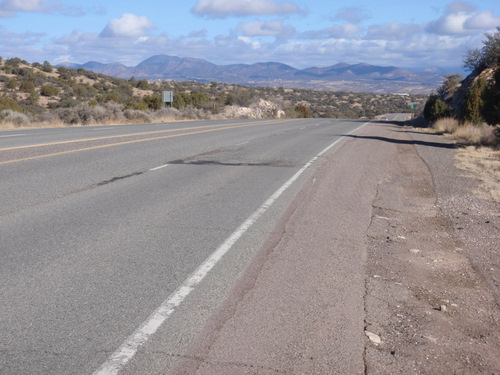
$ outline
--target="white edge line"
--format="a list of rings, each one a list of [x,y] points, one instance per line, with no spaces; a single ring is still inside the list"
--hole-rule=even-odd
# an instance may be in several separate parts
[[[250,143],[250,141],[246,141],[244,142],[235,144],[235,146],[238,146]]]
[[[166,164],[153,168],[149,169],[149,171],[155,171],[166,167],[170,164]]]
[[[341,137],[327,147],[309,161],[286,182],[277,190],[216,249],[181,285],[178,289],[173,292],[150,316],[133,334],[128,337],[125,341],[107,360],[93,375],[115,375],[133,358],[139,347],[145,343],[158,329],[183,301],[206,276],[210,271],[245,233],[302,174],[308,168],[329,150],[345,138]],[[346,134],[350,134],[369,123],[366,123]]]

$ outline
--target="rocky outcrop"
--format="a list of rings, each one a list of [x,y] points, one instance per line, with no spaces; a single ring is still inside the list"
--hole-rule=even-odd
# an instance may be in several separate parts
[[[456,117],[461,118],[463,117],[463,113],[465,101],[468,93],[471,88],[477,81],[484,78],[489,85],[493,85],[495,80],[495,72],[499,67],[496,65],[485,69],[481,71],[475,70],[463,80],[461,85],[459,87],[448,100],[444,100],[447,104],[451,106]]]

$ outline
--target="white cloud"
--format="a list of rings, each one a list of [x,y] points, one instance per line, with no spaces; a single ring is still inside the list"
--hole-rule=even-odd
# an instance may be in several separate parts
[[[453,1],[446,9],[445,14],[436,20],[430,22],[426,29],[428,32],[440,35],[456,35],[475,34],[478,30],[482,30],[486,31],[500,24],[500,17],[495,17],[492,10],[488,10],[478,13],[477,8],[471,4],[461,1]]]
[[[42,12],[47,10],[48,4],[48,0],[5,0],[0,3],[0,9],[7,11],[11,11],[14,12],[18,11],[25,12]]]
[[[362,34],[362,29],[359,25],[347,23],[342,25],[335,25],[331,27],[323,29],[307,31],[300,34],[300,39],[325,39],[334,38],[338,39],[345,38],[359,38]]]
[[[239,36],[237,40],[241,41],[249,46],[254,50],[259,49],[261,48],[261,44],[257,41],[253,41],[251,38],[243,36]]]
[[[81,17],[90,14],[97,14],[101,15],[105,13],[105,9],[101,6],[95,7],[87,7],[87,8],[69,5],[69,6],[63,4],[59,2],[55,2],[48,0],[4,0],[0,2],[0,18],[15,17],[17,13],[21,12],[40,13],[61,14],[65,16],[76,17]]]
[[[346,7],[339,10],[334,18],[336,20],[343,20],[349,22],[347,23],[356,24],[360,23],[365,20],[371,18],[370,13],[364,9],[356,7]]]
[[[211,18],[224,18],[230,16],[264,15],[290,14],[295,13],[302,13],[301,9],[296,4],[288,2],[278,2],[274,0],[198,0],[198,2],[192,9],[193,13]]]
[[[110,20],[106,27],[102,31],[99,36],[106,37],[137,37],[145,35],[149,30],[155,28],[155,24],[151,21],[145,16],[137,16],[133,14],[123,14],[121,18],[115,19]]]
[[[295,28],[291,26],[285,26],[282,20],[278,20],[264,21],[257,20],[252,22],[244,23],[240,24],[238,28],[240,32],[247,36],[270,36],[278,38],[287,38],[292,36],[295,32]]]
[[[500,17],[495,17],[492,10],[487,10],[468,18],[464,24],[464,28],[471,30],[478,30],[493,29],[500,25]]]
[[[402,40],[406,38],[410,38],[423,31],[424,27],[422,25],[414,24],[401,24],[396,21],[387,24],[377,25],[372,25],[368,27],[365,39],[375,39],[398,40]]]

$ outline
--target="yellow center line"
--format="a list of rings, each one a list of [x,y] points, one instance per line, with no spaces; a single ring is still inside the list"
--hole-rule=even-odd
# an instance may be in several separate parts
[[[120,135],[101,137],[90,138],[74,140],[46,143],[31,145],[20,146],[5,148],[0,148],[0,151],[7,151],[19,149],[33,148],[40,147],[75,143],[109,139],[116,138],[120,138],[129,137],[152,134],[164,133],[196,129],[215,128],[213,127],[229,126],[238,125],[236,124],[227,124],[225,125],[210,125],[194,127],[162,130],[147,132],[135,133]],[[284,120],[267,120],[255,125],[263,125],[271,123],[276,123],[286,121]]]
[[[11,160],[0,162],[0,165],[23,161],[43,158],[53,156],[68,154],[83,151],[93,150],[103,148],[116,146],[136,143],[157,140],[178,137],[205,133],[231,129],[247,127],[260,126],[284,122],[289,120],[280,120],[272,122],[268,121],[255,124],[236,125],[230,126],[226,126],[192,132],[162,136],[136,140],[133,140],[103,145],[94,146],[71,150],[63,151],[55,153],[41,155]]]

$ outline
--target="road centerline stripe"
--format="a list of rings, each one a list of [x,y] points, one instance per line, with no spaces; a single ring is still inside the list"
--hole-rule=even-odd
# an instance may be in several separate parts
[[[0,138],[15,137],[19,136],[23,136],[27,134],[13,134],[11,135],[0,135]]]
[[[114,353],[109,356],[105,363],[102,364],[100,368],[93,373],[93,375],[117,375],[122,368],[134,357],[137,351],[158,329],[169,317],[175,310],[216,265],[232,248],[236,243],[279,198],[311,165],[332,148],[346,137],[342,136],[320,152],[310,160],[287,181],[279,188],[255,211],[198,267],[154,312],[149,317],[136,331],[132,333]],[[346,134],[348,135],[368,124],[367,122]]]
[[[167,133],[176,132],[199,129],[216,128],[222,128],[226,127],[230,128],[242,126],[253,126],[273,124],[276,123],[283,122],[286,120],[266,120],[261,122],[256,122],[249,125],[243,125],[235,123],[229,124],[206,125],[202,126],[198,126],[183,128],[170,129],[126,134],[109,136],[79,139],[64,141],[45,143],[21,146],[10,147],[6,148],[0,148],[0,151],[7,151],[20,149],[33,148],[57,145],[84,142],[94,141],[99,140],[103,140],[115,138],[121,138],[162,133]],[[91,131],[94,129],[88,129]]]
[[[248,124],[235,124],[231,126],[224,126],[191,132],[167,135],[163,136],[139,139],[119,142],[101,145],[93,146],[70,150],[47,154],[15,159],[0,162],[0,165],[36,159],[67,154],[83,151],[94,150],[104,148],[137,143],[171,138],[212,132],[247,127],[270,125],[286,121],[282,121],[268,122],[270,121]],[[95,140],[110,138],[117,138],[115,137],[105,137],[101,138],[95,138]],[[11,150],[17,148],[11,148],[9,149],[0,149],[0,151]],[[68,142],[60,142],[63,143],[73,143],[79,141],[70,141]],[[34,147],[38,147],[42,145],[36,145]],[[29,148],[23,146],[21,148]],[[200,128],[206,128],[205,126]]]

